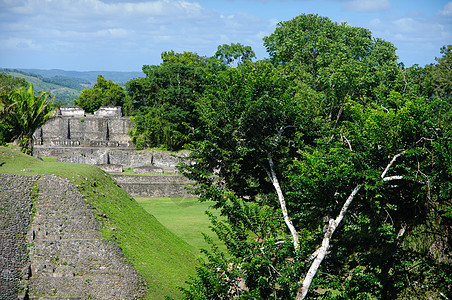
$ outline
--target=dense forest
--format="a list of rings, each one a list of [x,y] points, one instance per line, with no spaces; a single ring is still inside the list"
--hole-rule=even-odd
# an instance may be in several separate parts
[[[138,149],[160,146],[169,150],[191,149],[190,161],[180,166],[180,172],[196,182],[192,190],[202,200],[212,200],[223,218],[211,217],[213,230],[227,246],[227,253],[222,253],[213,242],[197,269],[197,274],[183,290],[186,299],[302,299],[309,297],[320,299],[452,299],[452,95],[452,45],[445,45],[435,63],[423,67],[416,65],[407,67],[397,61],[396,48],[389,42],[372,36],[369,30],[337,23],[317,15],[301,15],[291,20],[279,23],[273,33],[263,39],[269,58],[256,61],[252,48],[239,44],[221,45],[213,57],[203,57],[192,52],[176,53],[172,51],[163,52],[161,65],[143,65],[144,77],[128,80],[124,88],[100,76],[93,88],[83,90],[76,103],[90,113],[103,105],[120,105],[132,121],[131,136]]]

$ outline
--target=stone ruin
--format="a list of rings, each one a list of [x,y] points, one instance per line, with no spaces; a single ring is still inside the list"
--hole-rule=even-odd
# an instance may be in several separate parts
[[[150,174],[159,175],[157,180],[145,175],[143,179],[136,175],[131,178],[116,174],[113,178],[132,196],[189,196],[184,187],[192,183],[181,176],[174,176],[177,172],[176,167],[180,160],[189,155],[187,151],[178,152],[178,157],[163,151],[136,150],[128,134],[131,128],[129,117],[122,116],[121,107],[102,107],[93,114],[89,114],[76,105],[69,107],[60,107],[52,118],[34,133],[34,156],[44,156],[57,157],[57,162],[64,162],[88,164],[95,165],[109,173],[120,173],[129,168],[133,170],[135,174]]]
[[[60,107],[51,119],[34,133],[34,151],[35,155],[48,156],[56,156],[79,149],[95,148],[99,149],[105,147],[119,149],[133,149],[135,148],[128,133],[131,128],[129,117],[122,116],[121,107],[102,107],[93,114],[87,114],[82,108],[75,106],[70,107]]]

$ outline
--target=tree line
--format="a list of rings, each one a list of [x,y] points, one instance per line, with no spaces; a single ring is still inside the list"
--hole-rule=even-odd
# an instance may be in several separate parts
[[[186,299],[301,299],[308,297],[319,299],[442,299],[452,298],[452,150],[451,45],[445,45],[435,63],[422,67],[415,65],[408,68],[397,62],[396,49],[390,42],[373,37],[369,30],[337,23],[317,15],[301,15],[291,20],[279,23],[273,33],[263,39],[269,58],[257,61],[251,48],[240,44],[221,45],[213,57],[203,57],[191,52],[163,52],[161,65],[143,65],[145,77],[129,80],[123,89],[100,76],[94,87],[83,91],[76,103],[87,111],[93,111],[102,105],[120,105],[132,121],[131,137],[137,148],[162,147],[172,150],[191,149],[189,160],[180,166],[180,172],[195,182],[192,191],[203,201],[214,201],[214,208],[221,212],[221,218],[210,215],[213,230],[226,245],[227,253],[223,253],[206,235],[212,249],[204,249],[206,259],[201,259],[196,275],[182,290]]]

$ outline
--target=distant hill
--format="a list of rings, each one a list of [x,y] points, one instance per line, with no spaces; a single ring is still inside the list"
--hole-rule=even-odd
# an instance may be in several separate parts
[[[78,98],[79,94],[83,89],[92,87],[97,80],[97,75],[102,75],[105,79],[110,80],[122,86],[128,81],[134,78],[142,77],[145,75],[140,72],[123,72],[101,71],[91,71],[85,72],[71,71],[67,71],[55,69],[51,70],[31,69],[0,69],[0,73],[6,74],[15,77],[24,78],[27,82],[31,83],[36,91],[42,91],[49,92],[55,97],[55,101],[68,105],[73,105],[73,101]]]
[[[46,70],[38,69],[18,69],[18,70],[29,73],[36,74],[40,75],[44,77],[51,78],[57,76],[61,76],[73,78],[83,79],[89,81],[93,84],[96,82],[98,75],[102,75],[105,79],[110,80],[120,85],[124,85],[128,81],[134,78],[144,77],[144,73],[140,72],[129,72],[107,71],[86,71],[82,72],[78,71],[68,71],[57,69]]]

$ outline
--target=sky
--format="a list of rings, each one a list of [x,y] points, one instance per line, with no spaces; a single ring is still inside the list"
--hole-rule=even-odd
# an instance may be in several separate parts
[[[186,51],[195,52],[202,56],[213,56],[219,45],[237,43],[252,47],[258,59],[268,58],[262,38],[271,34],[278,24],[302,14],[318,14],[339,23],[346,22],[349,26],[369,28],[375,38],[381,38],[394,44],[399,58],[407,67],[416,64],[423,66],[435,62],[435,57],[441,57],[440,48],[444,45],[452,44],[452,1],[442,0],[192,0],[157,0],[153,1],[141,0],[0,0],[0,68],[24,68],[57,69],[81,71],[141,71],[143,65],[157,65],[161,63],[161,52],[173,50],[179,53]]]

